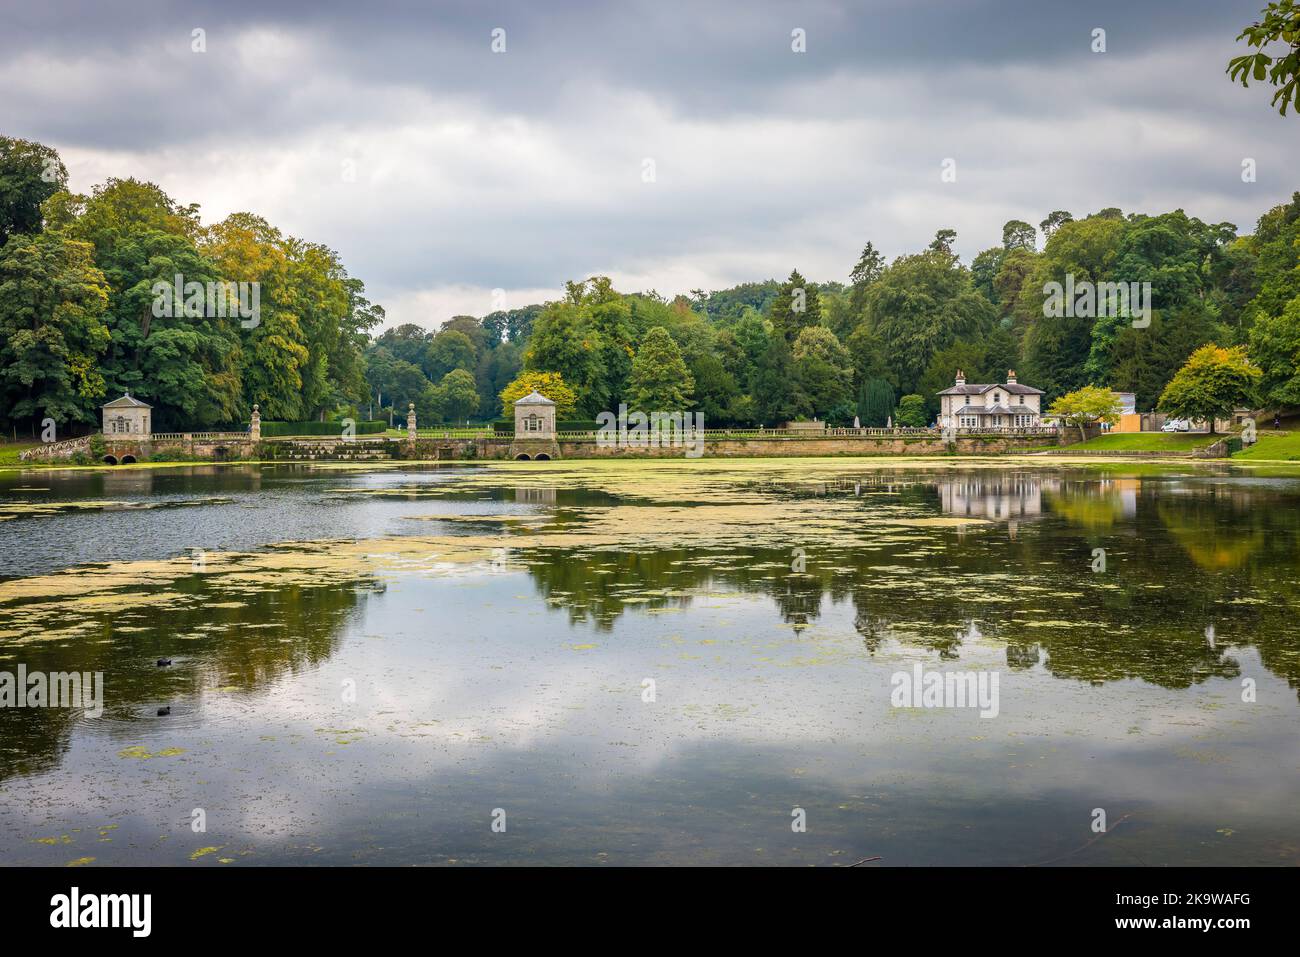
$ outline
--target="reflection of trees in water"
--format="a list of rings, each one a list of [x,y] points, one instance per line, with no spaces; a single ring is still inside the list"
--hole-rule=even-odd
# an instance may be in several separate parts
[[[222,688],[224,693],[257,692],[284,675],[316,666],[337,651],[346,621],[357,612],[363,592],[357,582],[281,587],[246,595],[211,590],[201,575],[175,583],[175,590],[194,595],[197,601],[78,618],[77,622],[93,621],[93,627],[62,643],[35,642],[12,649],[13,658],[0,663],[2,669],[13,672],[21,660],[30,672],[103,672],[104,715],[95,720],[84,719],[79,708],[0,709],[0,780],[56,767],[77,724],[84,720],[89,731],[104,730],[115,737],[130,736],[135,722],[153,715],[156,708],[177,699],[188,699],[201,708],[203,693]],[[158,658],[173,659],[172,667],[157,667]],[[243,602],[239,608],[213,606]]]
[[[890,638],[950,659],[959,657],[974,621],[984,637],[1005,642],[1008,668],[1044,667],[1057,677],[1098,682],[1137,678],[1162,687],[1185,688],[1213,677],[1236,677],[1239,663],[1204,640],[1205,625],[1220,621],[1222,644],[1254,645],[1268,669],[1300,688],[1300,503],[1291,491],[1207,485],[1171,491],[1164,481],[1071,476],[1038,484],[1015,475],[1002,482],[976,482],[961,474],[917,481],[827,483],[798,494],[862,497],[864,504],[863,532],[870,532],[872,509],[904,507],[925,514],[945,514],[945,504],[972,502],[984,490],[1002,503],[988,503],[994,514],[1022,518],[1034,514],[1034,497],[1042,493],[1042,520],[1022,525],[1015,540],[984,525],[926,530],[927,550],[918,550],[916,538],[870,537],[871,550],[808,545],[804,571],[792,573],[790,550],[750,550],[745,554],[671,549],[636,555],[540,552],[530,571],[544,594],[578,621],[590,619],[607,629],[627,609],[690,603],[689,591],[725,590],[769,596],[781,621],[799,627],[819,619],[825,598],[853,601],[856,629],[873,655]],[[1107,571],[1096,575],[1089,566],[1095,546],[1112,550]],[[1027,501],[1008,508],[1007,496]]]
[[[1064,479],[1047,492],[1046,503],[1051,513],[1064,519],[1072,525],[1095,531],[1109,530],[1118,524],[1133,520],[1137,514],[1137,502],[1140,483],[1137,479],[1076,479]]]
[[[1260,551],[1266,542],[1268,517],[1262,509],[1253,509],[1250,499],[1239,489],[1213,489],[1196,496],[1181,495],[1171,501],[1160,499],[1155,502],[1157,512],[1164,526],[1193,561],[1201,568],[1211,572],[1225,571],[1240,567]]]
[[[819,618],[823,595],[831,588],[823,576],[792,571],[790,550],[757,550],[744,556],[724,552],[683,549],[664,549],[649,553],[591,552],[543,550],[528,556],[529,573],[548,603],[566,609],[572,623],[590,622],[602,630],[609,630],[620,616],[631,609],[647,610],[689,606],[696,593],[716,588],[772,596],[783,621],[800,628]]]
[[[874,655],[892,635],[889,619],[865,612],[862,605],[858,605],[858,610],[855,616],[854,627],[861,637],[869,654]]]

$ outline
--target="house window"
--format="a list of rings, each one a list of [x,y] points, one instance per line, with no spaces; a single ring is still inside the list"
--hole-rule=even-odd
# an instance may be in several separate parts
[[[530,414],[525,420],[525,431],[541,431],[541,423],[539,417],[534,414]]]

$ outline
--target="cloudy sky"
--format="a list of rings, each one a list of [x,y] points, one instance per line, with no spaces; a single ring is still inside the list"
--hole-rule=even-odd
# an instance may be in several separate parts
[[[555,297],[565,280],[606,273],[625,291],[654,288],[664,295],[786,275],[794,266],[814,280],[844,280],[867,239],[891,257],[925,246],[939,227],[956,228],[963,260],[997,241],[1007,218],[1037,223],[1052,209],[1160,212],[1175,208],[1248,230],[1262,211],[1300,189],[1300,117],[1281,118],[1269,107],[1270,89],[1233,86],[1223,73],[1238,31],[1256,17],[1265,0],[921,0],[677,2],[673,0],[466,2],[321,0],[271,3],[251,0],[0,0],[0,132],[58,147],[80,192],[112,176],[148,178],[213,222],[238,209],[259,213],[286,232],[333,246],[395,321],[434,326],[456,313],[488,313],[500,288],[507,308]],[[1241,182],[1246,157],[1257,160],[1257,182]],[[956,182],[941,179],[944,159],[955,160]],[[1105,29],[1105,53],[1092,52],[1096,28]],[[806,53],[792,51],[794,30],[805,35]],[[207,51],[195,52],[194,30],[202,29]]]

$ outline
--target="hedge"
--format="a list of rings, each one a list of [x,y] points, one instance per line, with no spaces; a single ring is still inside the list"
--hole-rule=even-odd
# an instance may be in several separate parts
[[[275,422],[264,421],[260,424],[263,437],[310,435],[327,435],[340,436],[344,430],[342,421]],[[388,424],[382,420],[375,421],[360,421],[355,423],[355,434],[362,435],[384,433]]]

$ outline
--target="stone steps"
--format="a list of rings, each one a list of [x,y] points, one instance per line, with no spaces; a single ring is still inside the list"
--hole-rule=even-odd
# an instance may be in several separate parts
[[[287,448],[287,455],[283,457],[290,461],[311,461],[318,460],[341,461],[387,461],[393,458],[390,443],[386,440],[360,440],[346,441],[339,439],[325,439],[323,440],[290,440],[283,443]]]

